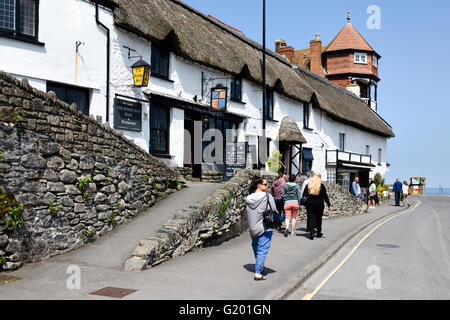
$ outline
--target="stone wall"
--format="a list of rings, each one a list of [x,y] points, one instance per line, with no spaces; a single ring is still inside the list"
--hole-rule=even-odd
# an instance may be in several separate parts
[[[332,207],[332,212],[325,209],[324,214],[324,218],[329,218],[347,216],[359,215],[363,214],[367,212],[367,205],[362,201],[353,196],[347,191],[346,191],[336,184],[327,182],[324,182]],[[306,220],[306,208],[303,207],[301,214],[299,214],[299,220]],[[297,182],[301,187],[305,179],[303,178],[298,178]]]
[[[227,182],[213,194],[197,204],[179,212],[154,235],[141,241],[125,264],[125,271],[138,271],[155,266],[171,258],[182,255],[194,249],[212,245],[217,245],[245,232],[248,228],[245,199],[252,179],[256,174],[261,175],[271,183],[274,179],[273,175],[246,169],[238,171],[231,180]]]
[[[247,197],[249,188],[252,178],[256,175],[260,175],[268,180],[269,184],[273,183],[275,176],[269,173],[247,170],[237,171],[234,177],[212,195],[196,205],[185,209],[179,212],[154,235],[141,241],[125,264],[125,271],[140,271],[157,265],[171,258],[183,255],[194,249],[219,244],[247,231],[248,227],[245,198]],[[331,212],[325,211],[325,218],[363,214],[368,209],[366,205],[335,184],[325,183],[333,208]],[[299,216],[299,220],[306,220],[306,211],[304,208]],[[300,187],[304,180],[299,178]]]
[[[181,189],[185,181],[176,170],[170,168],[108,126],[78,112],[75,105],[70,106],[58,100],[54,94],[47,94],[30,87],[25,79],[20,81],[0,71],[0,269],[11,270],[19,268],[26,262],[34,262],[75,249],[104,235],[116,226],[132,219],[169,194]]]

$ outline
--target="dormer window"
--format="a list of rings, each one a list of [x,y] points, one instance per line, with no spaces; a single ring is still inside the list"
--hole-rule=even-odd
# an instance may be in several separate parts
[[[355,55],[355,57],[354,62],[356,63],[363,64],[367,64],[367,53],[356,52]]]

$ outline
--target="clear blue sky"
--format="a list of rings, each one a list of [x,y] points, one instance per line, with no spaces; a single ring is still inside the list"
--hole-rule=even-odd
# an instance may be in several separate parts
[[[281,38],[296,49],[309,47],[309,41],[314,39],[315,33],[320,33],[323,45],[327,45],[346,23],[347,11],[351,12],[352,24],[382,57],[379,63],[380,79],[378,94],[379,104],[379,114],[392,126],[396,137],[388,141],[388,161],[391,165],[390,170],[386,177],[386,183],[393,183],[396,177],[407,179],[411,176],[425,176],[427,180],[427,187],[450,187],[450,104],[450,0],[420,1],[398,0],[394,1],[358,0],[336,1],[267,0],[266,35],[267,47],[274,50],[274,39]],[[210,14],[239,29],[248,37],[262,44],[262,0],[182,0],[187,4],[206,14]],[[369,30],[366,23],[370,16],[367,12],[367,8],[372,5],[377,5],[381,11],[381,29]]]

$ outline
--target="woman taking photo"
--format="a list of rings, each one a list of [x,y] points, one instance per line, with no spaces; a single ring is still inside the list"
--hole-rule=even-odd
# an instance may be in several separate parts
[[[321,238],[323,236],[322,231],[322,220],[324,209],[324,202],[327,204],[329,212],[331,209],[331,205],[327,194],[326,187],[321,182],[321,174],[317,173],[315,175],[304,191],[303,197],[307,201],[305,205],[307,212],[308,217],[310,220],[310,232],[309,239],[312,240],[314,239],[314,229],[318,230],[317,231],[317,238]]]
[[[246,199],[247,206],[246,208],[250,233],[252,240],[252,245],[256,261],[255,266],[255,270],[254,281],[267,279],[263,276],[264,270],[264,264],[270,247],[273,234],[273,229],[267,229],[263,222],[263,216],[265,211],[271,207],[275,212],[276,206],[273,197],[267,192],[268,188],[268,184],[266,179],[255,177],[253,180],[249,190],[249,195]]]

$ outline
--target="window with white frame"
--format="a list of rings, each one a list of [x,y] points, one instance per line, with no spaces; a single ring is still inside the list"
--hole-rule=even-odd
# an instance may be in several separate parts
[[[367,64],[367,53],[357,52],[356,52],[354,56],[355,57],[354,60],[355,63],[366,64]]]
[[[366,150],[365,154],[368,155],[370,155],[370,145],[366,145]]]
[[[378,149],[378,163],[381,163],[382,161],[382,149],[380,149],[382,148]]]
[[[378,60],[377,56],[373,55],[372,58],[372,63],[374,67],[378,67]]]

